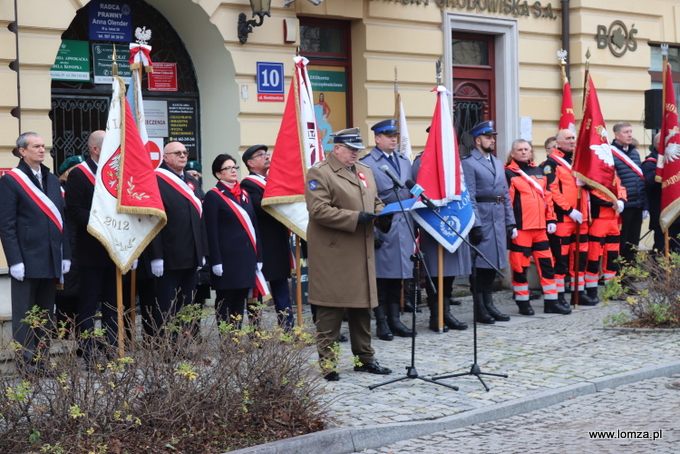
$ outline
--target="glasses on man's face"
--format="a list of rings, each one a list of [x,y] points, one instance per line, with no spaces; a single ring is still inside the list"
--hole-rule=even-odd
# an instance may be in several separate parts
[[[164,153],[168,155],[173,155],[177,156],[181,155],[184,156],[188,156],[189,154],[189,152],[187,151],[174,151],[176,152],[172,152]]]
[[[354,152],[359,153],[360,151],[359,149],[348,146],[349,145],[339,145],[344,148],[345,148],[351,152],[354,153]]]
[[[235,171],[239,170],[240,167],[238,166],[228,166],[221,169],[220,172],[226,171],[230,172],[231,171]]]
[[[254,159],[262,157],[268,157],[272,154],[268,152],[263,152],[255,155],[253,155],[251,159]]]

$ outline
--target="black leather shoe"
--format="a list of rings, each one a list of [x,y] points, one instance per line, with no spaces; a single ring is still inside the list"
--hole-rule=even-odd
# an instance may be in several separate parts
[[[584,306],[593,306],[597,305],[600,301],[594,301],[584,292],[586,291],[579,291],[578,294],[578,304]],[[572,293],[571,305],[575,305],[574,302],[574,293]]]
[[[528,316],[532,316],[535,314],[534,310],[531,306],[529,301],[516,301],[517,306],[518,305],[519,309],[519,313],[522,315]]]
[[[544,313],[554,313],[566,315],[571,313],[572,311],[570,307],[561,305],[558,301],[553,301],[547,300],[549,301],[544,301]]]
[[[343,335],[345,334],[340,333],[338,336],[338,342],[347,342],[348,340],[347,336]]]
[[[393,370],[380,366],[378,361],[374,361],[366,363],[360,366],[355,366],[353,371],[362,372],[366,372],[374,374],[384,375],[391,374]]]
[[[458,300],[454,300],[453,298],[449,298],[449,304],[452,305],[458,306],[462,304],[462,302]]]
[[[339,381],[340,379],[340,374],[336,371],[332,371],[328,373],[323,377],[323,378],[328,381]]]

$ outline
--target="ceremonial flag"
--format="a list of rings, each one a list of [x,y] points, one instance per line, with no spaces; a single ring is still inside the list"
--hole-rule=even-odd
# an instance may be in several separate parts
[[[660,226],[665,233],[680,214],[680,131],[675,93],[672,78],[671,65],[666,65],[665,96],[663,107],[663,113],[659,144],[659,158],[657,162],[657,173],[656,180],[662,184]]]
[[[109,253],[111,258],[122,273],[127,272],[135,260],[166,223],[166,216],[160,195],[156,178],[149,156],[139,135],[131,109],[124,94],[125,89],[123,79],[114,75],[113,92],[101,154],[95,182],[95,187],[87,231],[100,240]]]
[[[618,191],[615,181],[616,177],[613,156],[608,138],[608,134],[592,79],[588,73],[586,77],[584,100],[584,110],[579,132],[572,171],[575,176],[591,187],[600,190],[617,208],[617,195]]]
[[[559,130],[567,129],[576,134],[573,100],[569,82],[564,73],[564,67],[563,69],[563,94],[559,124]]]
[[[417,183],[423,188],[425,193],[438,208],[439,214],[450,223],[464,238],[474,224],[474,216],[469,194],[464,179],[447,96],[451,94],[441,85],[432,91],[437,91],[437,102],[420,168]],[[462,242],[462,238],[457,235],[427,208],[416,208],[412,213],[415,221],[449,251],[453,253]]]
[[[282,121],[275,145],[267,178],[267,183],[262,200],[262,208],[269,213],[301,238],[306,240],[306,231],[309,218],[304,197],[306,170],[315,163],[324,159],[315,116],[312,88],[307,72],[308,59],[302,57],[294,57],[295,70],[289,91]]]
[[[399,88],[396,79],[394,84],[395,96],[395,117],[398,123],[399,137],[399,141],[395,149],[412,162],[413,162],[411,143],[402,102],[398,89]]]

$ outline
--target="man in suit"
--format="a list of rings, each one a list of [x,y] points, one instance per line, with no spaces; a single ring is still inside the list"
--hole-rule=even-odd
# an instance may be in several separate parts
[[[167,217],[167,224],[153,240],[146,251],[150,264],[152,274],[156,277],[156,303],[150,308],[144,308],[146,323],[152,323],[152,331],[157,331],[167,322],[184,306],[193,303],[197,282],[197,269],[204,264],[207,248],[204,227],[202,220],[202,206],[201,201],[204,195],[198,182],[184,170],[188,160],[188,152],[181,142],[170,142],[164,147],[163,162],[156,171],[160,191]]]
[[[241,187],[251,195],[251,201],[256,213],[260,245],[263,255],[263,265],[262,272],[269,283],[279,326],[292,329],[294,322],[288,279],[291,274],[289,233],[287,228],[268,213],[262,209],[261,203],[266,183],[266,178],[271,162],[267,146],[263,145],[253,145],[245,151],[242,158],[250,173],[241,182]]]
[[[49,331],[55,301],[56,281],[70,271],[71,253],[67,228],[64,222],[64,204],[59,180],[43,163],[46,154],[44,142],[38,134],[26,131],[17,138],[15,152],[21,159],[17,167],[0,178],[0,192],[2,199],[0,206],[0,236],[11,275],[12,325],[15,341],[24,347],[17,354],[16,369],[25,376],[53,374],[46,356],[49,346]],[[37,327],[22,322],[28,311],[36,307],[47,316],[45,323]]]
[[[377,288],[379,305],[375,308],[376,328],[377,337],[383,340],[392,340],[394,335],[402,337],[410,337],[415,334],[401,322],[399,315],[402,290],[402,281],[413,277],[413,263],[410,258],[414,250],[414,242],[410,230],[413,226],[412,217],[408,214],[395,216],[389,233],[375,232],[377,240],[375,244]],[[394,184],[390,177],[380,169],[385,165],[397,177],[402,184],[412,179],[411,165],[408,159],[395,151],[398,141],[397,119],[387,119],[377,123],[371,128],[374,132],[376,146],[360,161],[371,169],[375,178],[379,197],[385,205],[413,197],[407,187],[397,188],[398,194],[393,190]]]
[[[470,133],[474,139],[475,147],[468,156],[461,161],[475,216],[475,223],[469,234],[469,239],[496,268],[501,269],[507,267],[507,240],[516,238],[517,232],[514,214],[510,203],[508,186],[503,165],[494,154],[496,133],[493,121],[484,121],[473,127]],[[476,293],[477,321],[481,323],[492,324],[496,321],[508,321],[511,317],[502,313],[493,305],[492,288],[496,273],[484,260],[478,257],[476,261],[477,272],[476,285],[472,290]]]

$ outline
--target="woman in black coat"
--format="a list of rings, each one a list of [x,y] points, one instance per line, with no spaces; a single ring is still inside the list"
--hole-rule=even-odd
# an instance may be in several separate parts
[[[204,201],[204,215],[208,239],[210,264],[212,269],[211,285],[216,291],[216,316],[219,321],[232,322],[239,326],[244,313],[245,303],[249,290],[256,287],[256,272],[261,266],[262,251],[257,249],[257,228],[256,217],[249,194],[241,189],[238,179],[238,166],[229,154],[219,154],[212,163],[212,173],[219,180],[215,188],[207,192]]]

